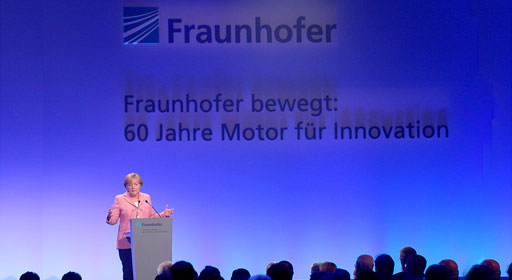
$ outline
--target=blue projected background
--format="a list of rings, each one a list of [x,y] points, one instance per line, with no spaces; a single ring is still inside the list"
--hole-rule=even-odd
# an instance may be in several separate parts
[[[154,205],[161,211],[167,204],[174,208],[173,261],[188,260],[200,271],[206,264],[219,267],[225,279],[233,269],[245,267],[253,274],[264,273],[267,263],[285,259],[294,263],[296,279],[308,279],[311,264],[328,260],[350,271],[358,255],[390,253],[399,272],[399,250],[404,246],[413,246],[432,264],[449,257],[458,262],[461,273],[486,258],[495,258],[504,268],[512,261],[511,178],[512,165],[511,8],[509,1],[477,1],[450,3],[443,1],[396,1],[389,3],[354,1],[258,1],[244,4],[237,1],[88,1],[0,2],[0,173],[4,198],[0,208],[2,226],[0,279],[16,279],[26,270],[36,271],[44,279],[58,279],[69,270],[79,271],[85,279],[121,279],[121,265],[115,247],[117,227],[105,224],[105,217],[117,194],[125,192],[121,182],[127,173],[138,172],[145,181],[141,191],[151,194]],[[226,110],[203,112],[146,112],[149,100],[214,100],[219,93],[222,101],[242,99],[238,112]],[[180,124],[188,129],[211,130],[211,140],[199,137],[194,141],[158,141],[160,124],[165,129],[178,129]],[[146,7],[147,33],[123,29],[125,7]],[[310,105],[294,110],[256,112],[254,97],[273,103],[302,99]],[[232,43],[207,42],[208,34],[198,37],[199,25],[220,26],[220,38],[226,38],[226,24],[232,27]],[[246,140],[257,127],[283,129],[283,139]],[[267,32],[256,42],[256,18],[272,29],[272,42],[267,42]],[[241,43],[235,43],[235,25],[251,26],[251,41],[241,32]],[[308,40],[308,27],[317,24],[323,32],[318,43]],[[169,19],[182,19],[173,26],[179,29],[169,44]],[[227,137],[239,123],[242,135],[240,140]],[[305,128],[316,128],[316,140],[305,139]],[[304,16],[301,41],[297,42],[298,17]],[[196,25],[186,44],[184,25]],[[123,44],[131,33],[140,44]],[[326,25],[336,25],[328,42]],[[136,113],[136,98],[142,102]],[[319,127],[325,127],[320,140]]]

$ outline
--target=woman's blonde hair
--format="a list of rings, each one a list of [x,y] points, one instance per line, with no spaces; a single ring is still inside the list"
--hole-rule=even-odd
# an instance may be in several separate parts
[[[140,182],[139,183],[141,187],[143,185],[143,181],[141,177],[141,176],[136,173],[130,173],[126,175],[124,179],[123,184],[125,187],[129,184],[132,179],[136,179]]]

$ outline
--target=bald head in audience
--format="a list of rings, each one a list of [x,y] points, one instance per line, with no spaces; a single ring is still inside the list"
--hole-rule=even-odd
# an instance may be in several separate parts
[[[459,276],[459,272],[457,263],[454,261],[450,259],[445,259],[438,263],[441,265],[446,268],[449,272],[448,278],[451,280],[457,280]]]
[[[492,259],[486,259],[480,264],[489,268],[489,269],[491,273],[491,279],[499,280],[501,276],[501,272],[499,263],[496,261]]]
[[[359,272],[363,271],[364,270],[368,270],[372,271],[373,270],[374,262],[373,257],[369,255],[365,254],[362,255],[357,258],[357,260],[355,266],[354,275],[354,279],[357,279],[358,277]]]

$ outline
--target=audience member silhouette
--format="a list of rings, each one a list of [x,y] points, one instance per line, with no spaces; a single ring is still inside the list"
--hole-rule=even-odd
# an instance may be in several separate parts
[[[290,276],[289,268],[283,264],[281,263],[277,263],[272,265],[271,265],[269,269],[267,271],[267,275],[273,280],[290,280],[292,276],[291,274]]]
[[[354,271],[354,279],[358,279],[358,273],[364,270],[368,270],[372,271],[373,269],[374,264],[373,259],[374,258],[369,255],[363,254],[357,258]]]
[[[82,279],[81,275],[75,272],[70,271],[68,272],[62,276],[61,280],[82,280]]]
[[[511,263],[508,268],[507,272],[509,276],[509,280],[512,280],[512,263]]]
[[[248,279],[250,280],[273,280],[267,275],[259,274],[258,275],[250,276],[252,277]]]
[[[426,260],[423,256],[419,255],[414,255],[410,257],[409,258],[405,268],[406,276],[405,280],[416,280],[423,279],[424,275],[424,272],[427,264]]]
[[[166,274],[160,274],[156,276],[155,279],[156,280],[170,280],[172,279],[170,275]]]
[[[402,271],[406,272],[405,271],[405,267],[410,256],[417,255],[417,253],[415,249],[411,247],[405,247],[401,249],[400,254],[400,260],[402,267]]]
[[[218,280],[223,279],[218,268],[211,266],[205,266],[205,267],[200,273],[198,277],[198,280]]]
[[[39,275],[33,272],[29,271],[28,271],[21,275],[19,280],[40,280],[40,279]]]
[[[433,264],[435,265],[432,265],[426,270],[425,275],[425,280],[449,280],[449,277],[448,279],[450,273],[448,269],[447,268],[443,266],[438,264]]]
[[[390,256],[386,254],[380,254],[375,260],[375,271],[377,274],[379,278],[379,280],[390,280],[393,274],[395,264],[391,256]]]
[[[491,279],[496,280],[500,280],[501,276],[501,271],[500,266],[498,262],[492,259],[486,259],[480,264],[486,266],[489,268],[491,275]]]
[[[324,273],[320,279],[321,280],[335,280],[335,277],[333,273],[329,273],[324,271]]]
[[[321,268],[322,263],[314,263],[311,267],[311,273],[309,274],[314,274],[312,273],[316,272],[320,271],[320,266]]]
[[[491,275],[492,273],[488,267],[484,265],[474,265],[466,275],[465,278],[467,280],[491,280]]]
[[[350,274],[347,270],[338,268],[338,269],[335,270],[333,274],[334,278],[334,280],[350,280]]]
[[[400,261],[402,269],[402,271],[397,273],[393,275],[392,280],[404,280],[406,276],[405,269],[405,267],[409,257],[417,254],[415,249],[411,247],[405,247],[400,250]]]
[[[316,271],[312,273],[311,272],[310,279],[311,280],[320,280],[324,278],[326,274],[328,274],[327,272],[323,271]]]
[[[287,271],[288,269],[289,276],[289,280],[292,280],[294,273],[293,265],[289,262],[285,260],[283,260],[278,263],[279,264],[285,267],[286,267]]]
[[[246,269],[242,268],[238,268],[232,272],[231,280],[247,280],[251,277],[250,272]]]
[[[448,271],[449,272],[448,277],[449,280],[458,280],[459,276],[459,272],[457,263],[454,261],[450,259],[444,259],[446,260],[442,260],[439,264],[445,267]]]
[[[271,262],[267,265],[266,270],[267,272],[268,270],[272,265],[276,264],[276,262],[275,262]]]
[[[337,268],[336,264],[332,262],[325,262],[320,264],[320,270],[329,273],[334,273]]]
[[[363,270],[360,270],[357,275],[357,280],[379,280],[377,273],[371,270],[367,269]]]
[[[172,262],[170,261],[165,261],[161,263],[160,263],[157,268],[157,275],[163,274],[171,276],[171,272]]]
[[[173,280],[197,280],[198,277],[196,272],[191,264],[185,261],[179,261],[172,265],[171,270],[171,276]]]

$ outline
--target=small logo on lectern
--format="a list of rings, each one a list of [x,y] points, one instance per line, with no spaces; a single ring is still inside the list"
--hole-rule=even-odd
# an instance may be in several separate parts
[[[159,14],[158,7],[124,7],[123,20],[124,44],[155,43],[159,43]]]
[[[143,224],[139,221],[137,221],[136,224],[137,227],[141,227],[142,225]]]

